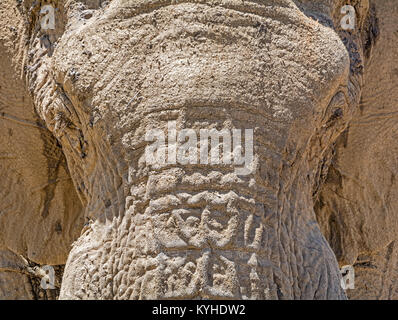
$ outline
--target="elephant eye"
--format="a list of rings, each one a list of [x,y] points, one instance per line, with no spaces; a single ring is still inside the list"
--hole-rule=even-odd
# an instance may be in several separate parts
[[[326,110],[325,113],[323,123],[328,127],[338,120],[344,117],[348,111],[349,106],[349,102],[347,101],[347,97],[344,91],[338,91],[333,97],[330,101]]]

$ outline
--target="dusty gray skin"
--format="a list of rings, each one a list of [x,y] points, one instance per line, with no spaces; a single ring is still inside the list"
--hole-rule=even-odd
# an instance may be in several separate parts
[[[21,57],[20,62],[35,111],[41,122],[57,140],[65,156],[68,170],[83,210],[73,212],[86,218],[86,224],[69,253],[62,282],[60,299],[190,299],[194,298],[273,299],[344,299],[337,258],[319,229],[314,209],[314,201],[321,191],[333,154],[334,145],[358,109],[363,86],[363,71],[376,37],[376,19],[367,1],[353,1],[357,8],[358,27],[352,32],[345,32],[339,27],[342,1],[297,1],[285,0],[263,1],[181,1],[115,0],[99,5],[99,1],[65,1],[50,2],[57,7],[57,30],[44,32],[39,29],[39,6],[32,6],[32,1],[22,1],[17,14],[24,23],[18,31],[21,41],[15,50]],[[145,133],[152,128],[165,129],[169,120],[176,120],[178,128],[254,129],[256,163],[254,172],[247,176],[236,176],[233,166],[170,165],[156,171],[144,161]],[[6,0],[4,12],[13,6],[14,1]],[[75,224],[70,230],[81,230]],[[37,263],[46,263],[44,257]]]

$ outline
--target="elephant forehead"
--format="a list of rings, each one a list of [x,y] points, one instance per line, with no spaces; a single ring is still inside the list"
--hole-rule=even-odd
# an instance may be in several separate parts
[[[300,0],[296,1],[290,0],[264,0],[260,1],[254,0],[249,0],[242,3],[242,1],[230,0],[182,0],[177,3],[194,3],[214,5],[237,9],[243,11],[252,11],[254,10],[261,11],[261,8],[267,7],[273,7],[277,6],[282,7],[295,7],[296,3],[308,5],[316,7],[319,10],[324,10],[324,13],[329,12],[342,2],[341,0],[319,0],[315,2],[310,0]],[[114,8],[126,8],[133,9],[133,14],[139,14],[145,12],[149,12],[158,8],[176,4],[176,2],[172,0],[112,0],[110,6]],[[83,0],[86,4],[88,0]]]
[[[214,6],[189,2],[176,5],[161,6],[144,14],[131,13],[138,9],[117,6],[117,1],[103,15],[99,15],[85,25],[75,27],[62,38],[55,54],[55,68],[58,79],[69,92],[78,96],[94,97],[89,106],[102,105],[103,110],[117,109],[126,104],[139,92],[146,111],[165,103],[179,105],[191,102],[204,102],[237,101],[268,109],[287,119],[304,118],[313,113],[315,107],[325,105],[323,99],[327,100],[348,77],[349,57],[343,44],[333,30],[323,26],[304,15],[298,8],[286,1],[284,6],[264,6],[260,8],[232,8],[220,5]]]

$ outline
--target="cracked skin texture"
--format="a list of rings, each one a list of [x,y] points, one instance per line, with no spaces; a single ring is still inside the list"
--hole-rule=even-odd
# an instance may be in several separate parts
[[[350,296],[357,298],[392,298],[395,265],[394,180],[385,178],[386,171],[379,161],[386,149],[393,150],[396,139],[391,135],[396,105],[396,58],[394,20],[398,15],[391,1],[350,1],[357,11],[358,28],[349,34],[339,28],[341,1],[239,1],[235,0],[193,1],[118,0],[108,1],[48,1],[56,7],[57,29],[44,32],[39,27],[40,2],[4,0],[0,6],[1,63],[4,67],[0,78],[1,136],[0,170],[7,192],[0,202],[0,246],[39,264],[66,264],[60,294],[61,299],[343,299],[347,296],[340,286],[339,262],[362,265],[356,284],[360,289]],[[178,128],[254,129],[255,164],[251,175],[237,176],[232,166],[176,165],[153,167],[144,162],[145,131],[155,128],[165,129],[169,120],[176,120]],[[1,297],[35,298],[29,291],[8,290],[26,282],[18,269],[0,269]],[[386,196],[369,197],[357,180],[365,186],[376,185]],[[387,234],[369,237],[367,227],[370,223],[375,230],[389,230]],[[373,76],[380,69],[388,73],[391,79]],[[392,152],[387,162],[393,172],[395,160]],[[3,254],[0,258],[6,266],[12,254]],[[377,142],[372,130],[380,122]],[[366,269],[366,259],[379,262]]]

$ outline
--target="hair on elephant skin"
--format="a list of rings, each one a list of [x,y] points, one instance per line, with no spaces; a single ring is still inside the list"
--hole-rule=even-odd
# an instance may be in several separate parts
[[[0,299],[398,299],[398,179],[398,7],[394,0],[181,0],[2,0],[0,4]],[[344,265],[355,271],[355,286],[344,286],[341,269]]]

